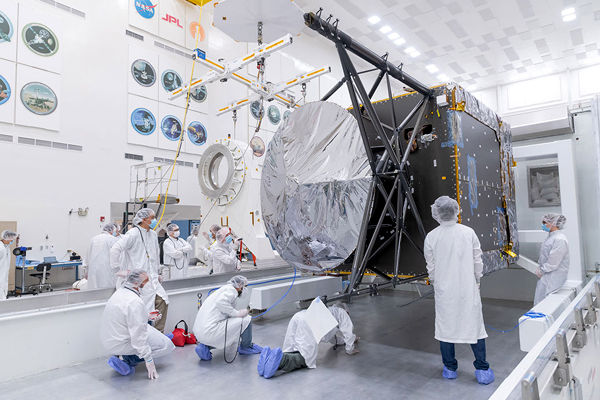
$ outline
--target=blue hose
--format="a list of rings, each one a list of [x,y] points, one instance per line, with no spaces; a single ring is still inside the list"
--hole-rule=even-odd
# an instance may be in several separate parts
[[[294,267],[294,275],[292,283],[286,292],[279,300],[266,310],[263,312],[257,315],[252,317],[252,319],[259,317],[267,313],[268,312],[283,300],[290,291],[294,284],[296,279],[297,271],[296,267]],[[267,282],[263,282],[261,283],[265,283]]]
[[[547,315],[540,313],[530,311],[526,313],[523,315],[527,318],[520,322],[512,328],[510,330],[506,330],[504,331],[493,328],[486,324],[485,326],[488,328],[501,333],[507,333],[512,331],[516,329],[520,324],[529,319],[547,318]]]

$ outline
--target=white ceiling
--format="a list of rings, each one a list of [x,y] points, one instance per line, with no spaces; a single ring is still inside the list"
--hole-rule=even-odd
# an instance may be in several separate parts
[[[401,0],[293,0],[306,12],[315,12],[323,6],[323,17],[334,15],[332,21],[339,17],[339,28],[378,54],[390,53],[389,60],[396,64],[403,63],[407,73],[429,86],[442,83],[436,76],[444,74],[452,81],[465,85],[470,91],[592,64],[600,63],[600,50],[597,43],[600,38],[600,0]],[[387,24],[407,42],[397,47],[378,29]],[[571,7],[575,8],[576,20],[563,22],[562,11]],[[407,47],[413,47],[422,54],[414,58],[404,52]],[[303,32],[325,42],[331,42],[305,27]],[[381,22],[371,25],[366,19],[375,15],[381,18]],[[425,67],[433,63],[440,71],[435,73],[428,72]]]

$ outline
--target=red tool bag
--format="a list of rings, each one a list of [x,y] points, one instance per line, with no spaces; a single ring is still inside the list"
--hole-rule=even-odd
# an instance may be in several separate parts
[[[185,320],[181,320],[176,324],[173,333],[172,331],[173,337],[172,341],[176,346],[181,347],[187,344],[196,344],[197,340],[193,333],[188,332],[188,326]],[[184,329],[176,327],[183,322],[184,326]]]

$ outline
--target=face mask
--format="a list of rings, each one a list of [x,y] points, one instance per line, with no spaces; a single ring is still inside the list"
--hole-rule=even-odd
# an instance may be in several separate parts
[[[14,243],[14,240],[13,240],[8,244],[11,245]]]
[[[242,290],[243,291],[238,292],[238,297],[240,297],[244,296],[247,292],[247,290],[245,286]]]
[[[225,243],[228,244],[232,243],[233,242],[233,238],[231,236],[227,236],[225,240]]]
[[[551,229],[544,223],[542,223],[542,230],[546,232],[550,232]]]
[[[113,232],[112,234],[115,238],[117,236],[117,232]]]
[[[209,236],[212,240],[213,238],[214,240],[214,236],[212,232],[211,233],[210,231]]]
[[[149,226],[152,229],[154,229],[156,226],[158,222],[155,217],[151,222]]]
[[[178,238],[180,235],[180,231],[177,231],[173,232],[173,237]]]

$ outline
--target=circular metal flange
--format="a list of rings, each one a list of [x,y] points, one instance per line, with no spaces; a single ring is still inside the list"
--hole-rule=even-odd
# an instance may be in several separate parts
[[[198,174],[199,184],[203,193],[212,201],[218,205],[223,206],[234,200],[240,192],[245,181],[246,169],[246,165],[243,159],[244,153],[239,143],[229,139],[220,139],[208,147],[202,155],[199,163]]]

